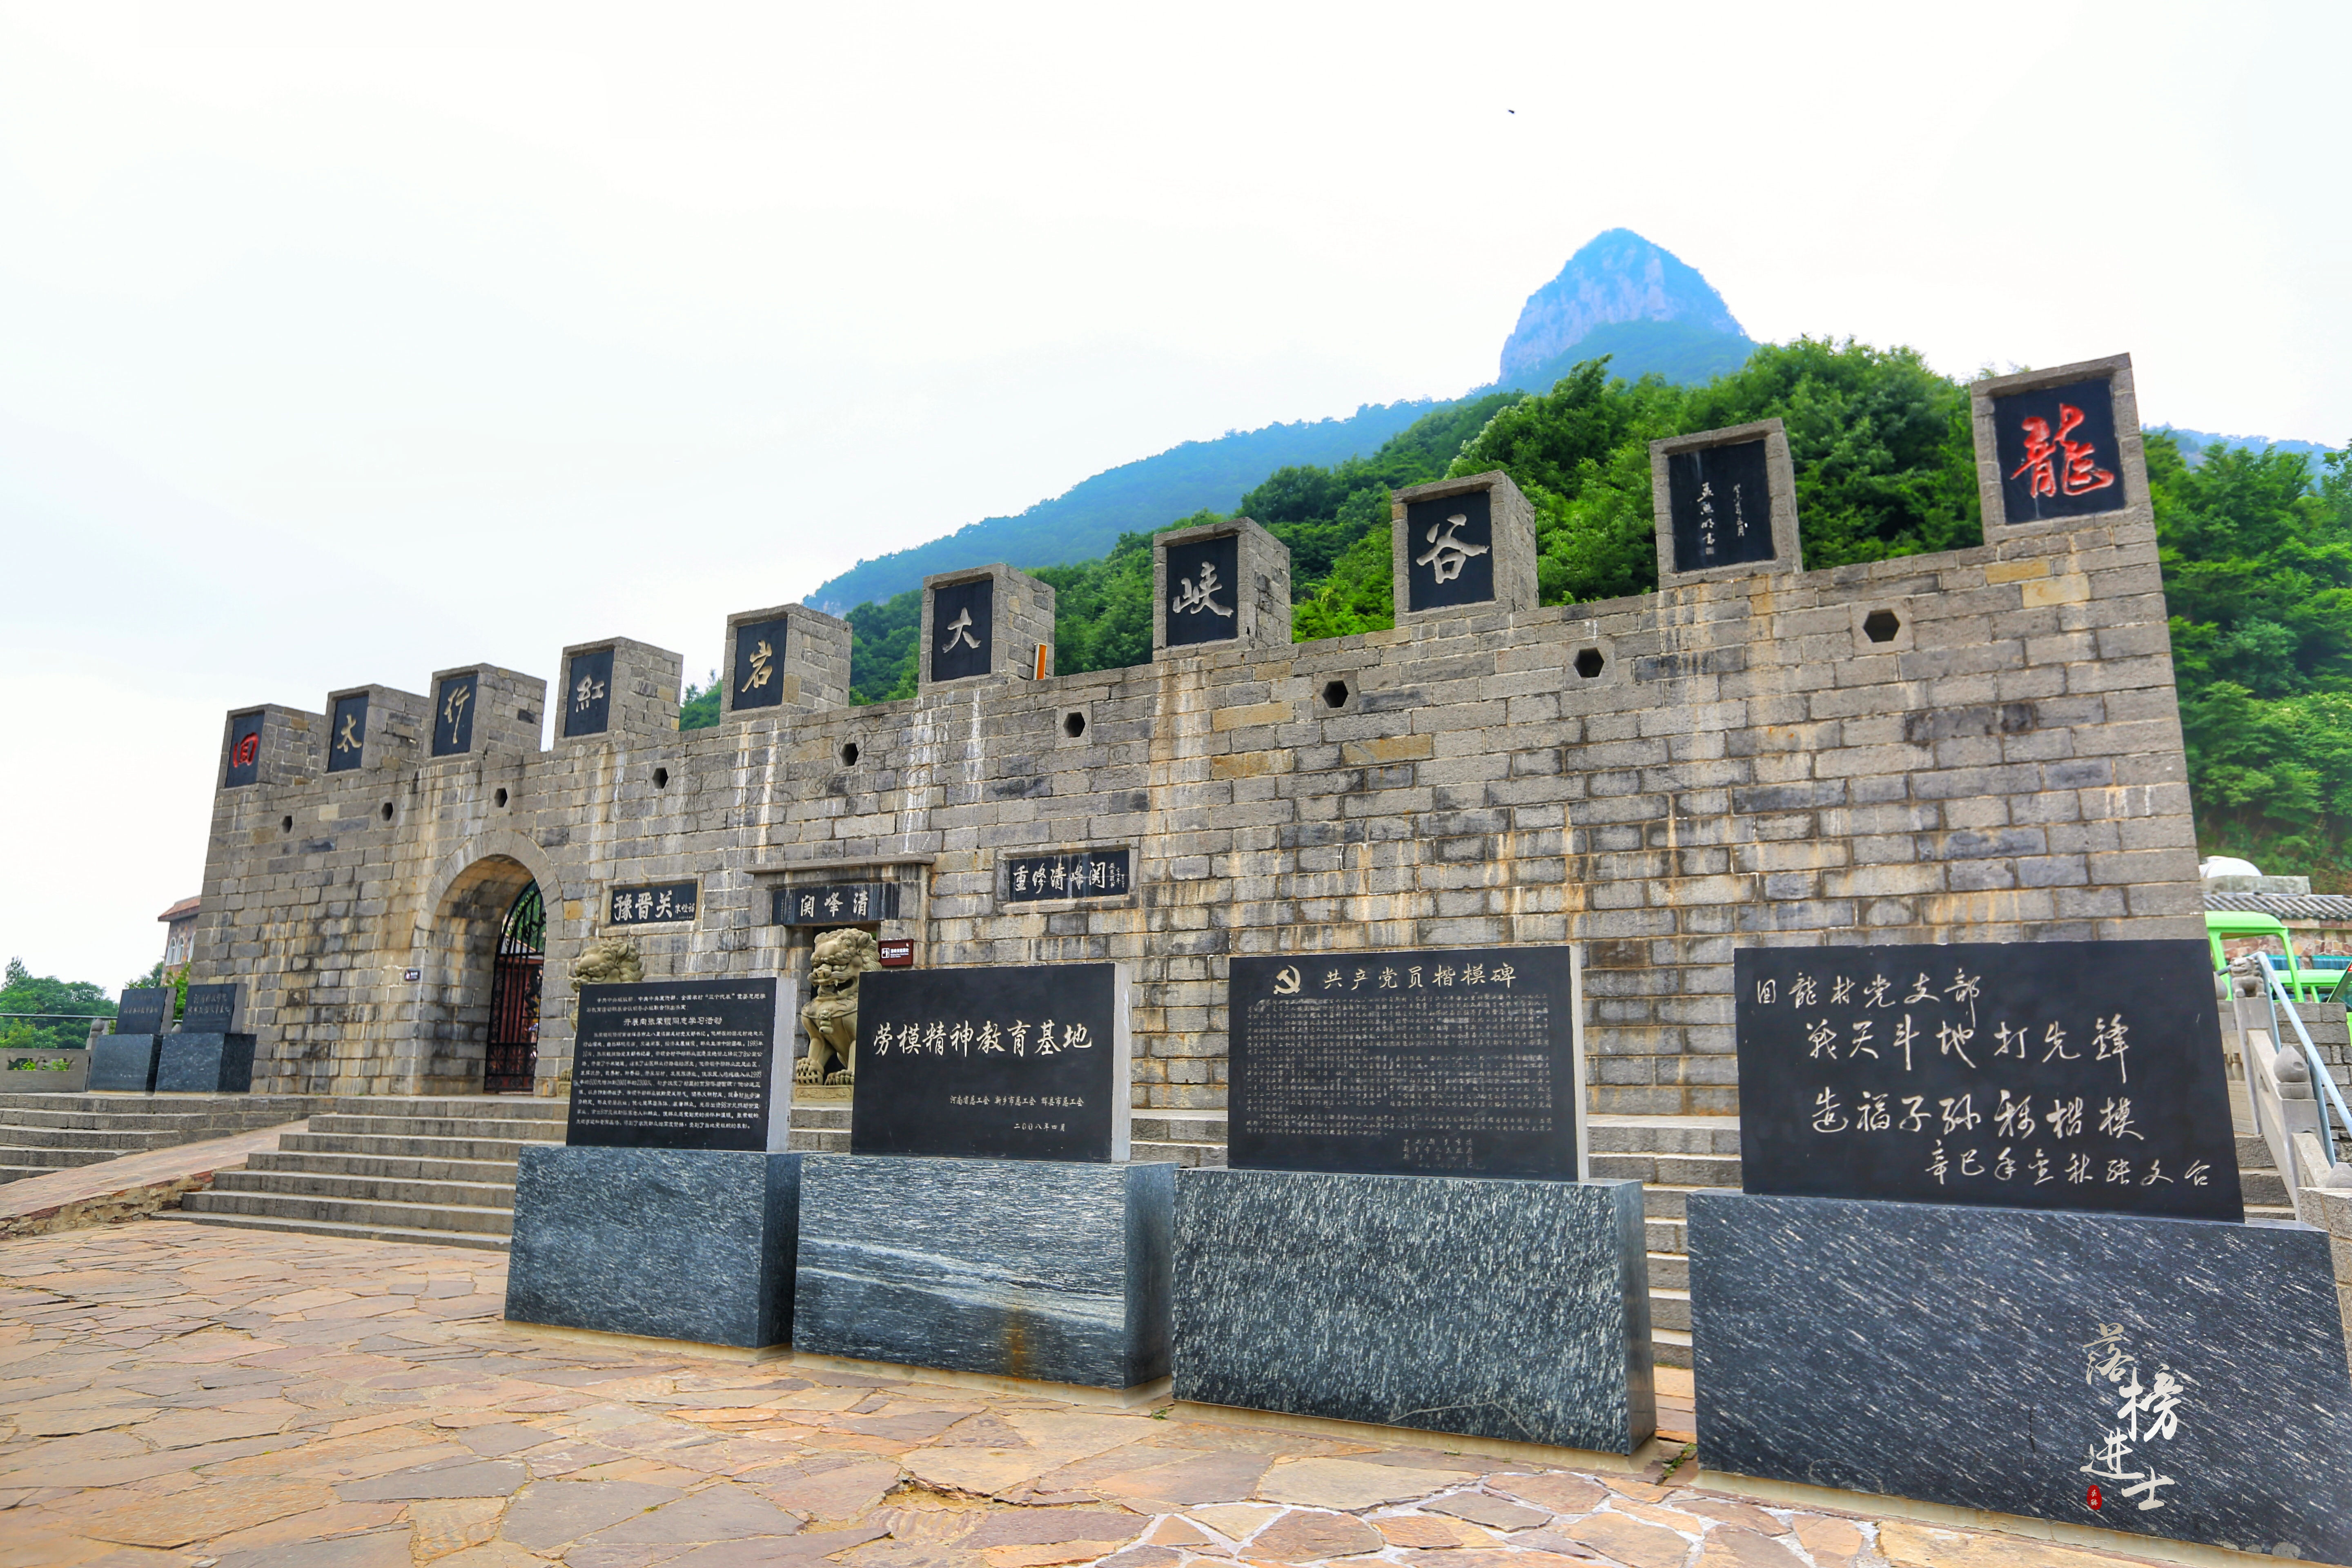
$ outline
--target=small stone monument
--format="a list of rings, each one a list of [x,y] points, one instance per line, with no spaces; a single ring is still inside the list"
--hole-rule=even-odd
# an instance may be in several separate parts
[[[163,1037],[155,1077],[155,1089],[164,1092],[244,1093],[251,1089],[257,1043],[254,1034],[241,1031],[243,986],[236,983],[188,985],[185,1007],[177,1030]]]
[[[795,1068],[795,1081],[805,1085],[854,1085],[860,977],[882,967],[875,936],[854,927],[826,931],[815,941],[811,973],[817,992],[799,1015],[809,1042],[809,1051]]]

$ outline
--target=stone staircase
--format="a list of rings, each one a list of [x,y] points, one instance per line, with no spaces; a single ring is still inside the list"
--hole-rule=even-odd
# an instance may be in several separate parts
[[[313,1097],[100,1092],[77,1094],[0,1093],[0,1183],[302,1120],[324,1101]]]
[[[509,1244],[517,1165],[524,1143],[562,1142],[568,1102],[520,1097],[337,1098],[311,1113],[306,1131],[282,1136],[278,1152],[255,1154],[245,1170],[220,1173],[208,1191],[187,1195],[177,1216],[199,1224],[502,1250]]]

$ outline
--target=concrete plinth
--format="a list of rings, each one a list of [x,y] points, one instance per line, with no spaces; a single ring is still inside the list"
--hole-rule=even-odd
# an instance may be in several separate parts
[[[1173,1379],[1179,1399],[1627,1454],[1654,1435],[1655,1415],[1640,1184],[1346,1174],[1244,1169],[1186,1170],[1177,1183]]]

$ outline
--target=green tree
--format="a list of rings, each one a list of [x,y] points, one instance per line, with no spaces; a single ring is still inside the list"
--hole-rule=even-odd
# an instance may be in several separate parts
[[[89,1027],[84,1020],[92,1017],[114,1018],[118,1008],[101,988],[92,984],[34,976],[19,958],[10,958],[5,972],[5,984],[0,984],[0,1028],[8,1031],[0,1040],[7,1048],[53,1050],[81,1046],[86,1042]],[[29,1017],[24,1015],[63,1015],[68,1016]]]
[[[703,684],[687,682],[679,709],[677,726],[681,731],[717,726],[720,716],[720,690],[718,673],[714,668]]]

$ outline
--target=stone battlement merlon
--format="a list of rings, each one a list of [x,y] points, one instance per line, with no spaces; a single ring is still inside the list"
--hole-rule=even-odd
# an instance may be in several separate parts
[[[584,654],[613,648],[609,729],[531,746],[430,759],[425,699],[373,687],[361,764],[326,772],[334,713],[244,708],[230,716],[206,873],[195,977],[247,981],[264,1087],[278,1092],[457,1092],[479,1084],[496,904],[535,880],[548,909],[539,1081],[552,1092],[569,1062],[572,959],[599,937],[634,940],[648,979],[778,974],[803,992],[813,928],[772,923],[775,890],[812,883],[890,883],[900,911],[876,933],[913,942],[918,965],[1122,960],[1133,965],[1138,1103],[1208,1110],[1223,1104],[1224,961],[1233,954],[1572,942],[1584,945],[1592,1109],[1607,1112],[1733,1112],[1731,972],[1734,945],[2197,935],[2200,902],[2161,585],[2143,471],[2126,461],[2124,507],[2015,528],[1990,520],[1984,547],[1808,572],[1779,554],[1685,574],[1655,594],[1562,608],[1433,603],[1381,633],[1288,645],[1270,629],[1289,592],[1280,544],[1244,520],[1227,528],[1234,559],[1202,578],[1214,530],[1157,540],[1154,662],[1035,680],[1034,644],[1051,639],[1051,590],[1003,566],[944,574],[926,595],[925,645],[936,654],[982,584],[991,603],[911,700],[847,707],[847,626],[796,605],[729,616],[730,702],[717,729],[675,731],[677,655],[615,638],[566,649],[558,702],[574,700]],[[1513,592],[1531,517],[1499,474],[1475,507],[1411,524],[1438,601],[1489,558],[1493,596]],[[1129,885],[1045,898],[1013,882],[1032,858],[1125,851]],[[737,705],[731,688],[759,674],[740,628],[782,624],[770,684],[799,680],[765,710]],[[694,885],[690,921],[615,921],[614,889]],[[1769,547],[1688,515],[1682,538],[1705,549]],[[227,782],[239,723],[259,714],[253,780]],[[1249,636],[1223,628],[1223,584],[1256,607]],[[1661,551],[1673,548],[1673,499],[1661,483]],[[1188,617],[1223,639],[1170,646]]]

